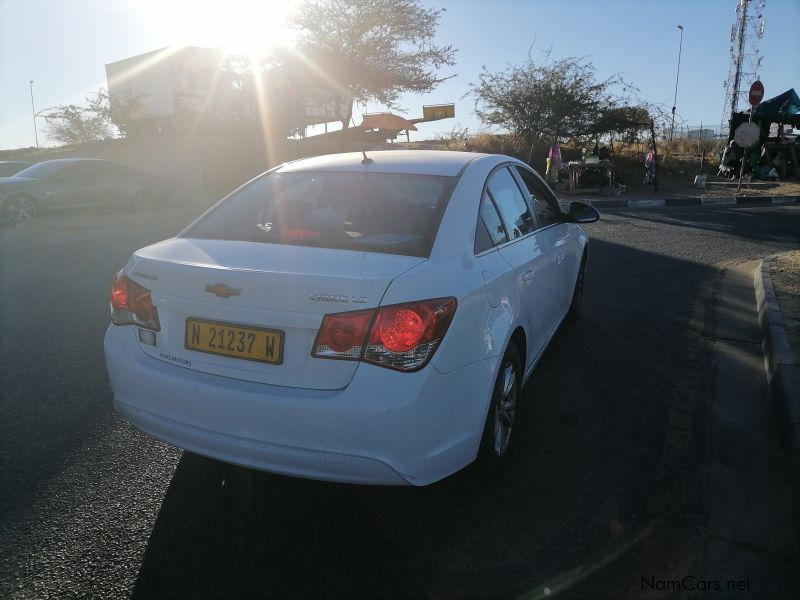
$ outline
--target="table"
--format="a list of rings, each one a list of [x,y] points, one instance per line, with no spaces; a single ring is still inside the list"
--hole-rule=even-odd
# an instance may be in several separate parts
[[[615,167],[613,160],[605,159],[594,162],[584,162],[574,161],[567,164],[569,175],[569,193],[572,195],[578,195],[579,193],[598,192],[605,188],[580,188],[580,181],[581,177],[586,171],[593,170],[605,172],[605,178],[608,182],[608,186],[609,190],[613,190],[616,184]]]

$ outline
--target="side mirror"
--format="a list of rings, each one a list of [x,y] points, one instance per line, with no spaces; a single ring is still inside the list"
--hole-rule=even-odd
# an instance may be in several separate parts
[[[567,214],[567,221],[575,223],[593,223],[600,219],[600,213],[593,207],[582,202],[572,201],[569,206],[569,210]]]

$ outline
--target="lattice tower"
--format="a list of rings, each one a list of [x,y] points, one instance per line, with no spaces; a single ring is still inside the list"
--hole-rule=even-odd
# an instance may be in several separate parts
[[[728,133],[730,120],[734,112],[738,112],[738,106],[743,103],[747,105],[747,98],[751,84],[758,79],[758,72],[762,64],[763,60],[758,48],[758,41],[763,38],[765,27],[764,10],[767,0],[737,0],[736,13],[736,22],[732,25],[730,39],[731,44],[730,49],[731,63],[728,77],[724,84],[726,93],[721,125],[721,131],[723,135]]]

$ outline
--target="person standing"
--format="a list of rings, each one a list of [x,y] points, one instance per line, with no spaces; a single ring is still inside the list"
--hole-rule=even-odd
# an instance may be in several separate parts
[[[546,171],[545,173],[547,182],[554,190],[559,181],[559,173],[562,165],[562,161],[560,149],[560,145],[557,142],[549,147],[547,161]]]

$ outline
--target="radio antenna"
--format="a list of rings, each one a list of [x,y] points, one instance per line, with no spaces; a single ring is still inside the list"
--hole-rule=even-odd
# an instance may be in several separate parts
[[[364,147],[362,145],[361,149],[363,157],[363,160],[361,161],[363,165],[367,165],[373,162],[373,159],[369,158],[366,154]]]

